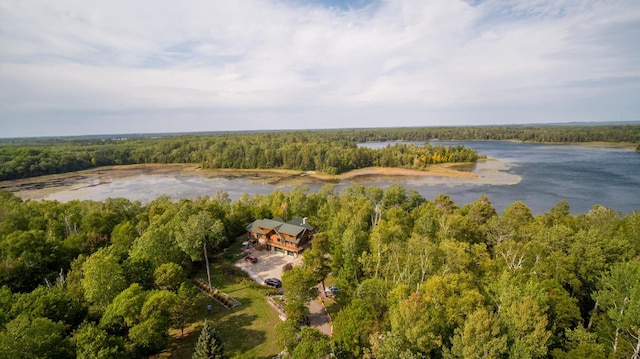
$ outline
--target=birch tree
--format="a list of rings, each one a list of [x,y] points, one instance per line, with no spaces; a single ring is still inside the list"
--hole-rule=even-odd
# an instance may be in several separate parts
[[[612,323],[614,328],[612,347],[613,353],[623,352],[633,359],[640,359],[640,263],[636,261],[615,264],[610,271],[602,277],[598,285],[599,289],[593,296]]]

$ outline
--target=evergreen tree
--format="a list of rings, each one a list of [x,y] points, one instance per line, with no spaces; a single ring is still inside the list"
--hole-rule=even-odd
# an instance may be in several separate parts
[[[222,341],[214,327],[210,325],[208,321],[205,320],[201,333],[196,344],[195,351],[192,357],[194,359],[224,359],[228,357],[225,355]]]

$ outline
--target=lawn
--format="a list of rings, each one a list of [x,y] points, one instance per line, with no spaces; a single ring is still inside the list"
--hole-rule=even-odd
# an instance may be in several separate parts
[[[171,337],[168,349],[153,358],[190,358],[198,338],[202,326],[205,319],[209,320],[218,331],[224,343],[225,351],[230,358],[254,358],[263,359],[272,358],[282,350],[276,341],[275,325],[280,322],[277,312],[266,302],[266,294],[270,291],[244,276],[237,268],[233,267],[222,258],[221,263],[211,263],[211,279],[214,286],[240,301],[241,305],[230,310],[226,309],[215,301],[201,294],[198,295],[192,323],[184,332],[182,337],[180,330],[171,329],[170,333]],[[209,303],[212,307],[211,313],[206,310]]]

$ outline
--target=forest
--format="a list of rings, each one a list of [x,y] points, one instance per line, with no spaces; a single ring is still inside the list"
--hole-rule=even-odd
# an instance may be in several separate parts
[[[169,332],[192,326],[195,291],[191,280],[202,273],[204,245],[212,261],[225,261],[226,250],[245,238],[245,226],[255,219],[307,217],[318,231],[301,264],[282,274],[288,318],[276,326],[278,346],[295,358],[470,358],[638,358],[640,340],[640,213],[624,214],[595,204],[589,212],[574,215],[563,200],[544,213],[534,216],[523,202],[515,202],[498,214],[486,195],[460,207],[444,194],[428,200],[400,185],[383,188],[354,185],[339,192],[329,185],[314,193],[301,186],[286,193],[277,190],[267,195],[246,195],[233,202],[224,193],[173,202],[163,196],[147,204],[112,198],[104,201],[24,201],[7,192],[0,192],[0,252],[4,263],[0,276],[0,358],[133,358],[153,356],[165,349],[170,341]],[[303,303],[318,295],[314,286],[321,281],[341,287],[329,309],[333,320],[333,335],[329,337],[303,324],[308,310]],[[246,357],[240,349],[234,349],[232,329],[223,318],[208,324],[217,327],[230,357]],[[239,275],[224,266],[214,270],[221,276]],[[267,305],[257,301],[243,305]]]
[[[513,140],[533,142],[577,143],[599,141],[603,142],[636,144],[640,146],[640,125],[566,126],[550,126],[514,126],[450,127],[317,130],[175,134],[160,135],[100,136],[54,138],[8,139],[0,140],[0,181],[75,171],[109,165],[153,163],[198,163],[202,168],[265,169],[289,169],[337,174],[360,168],[374,166],[422,169],[431,164],[447,162],[474,162],[481,156],[473,150],[459,146],[442,146],[433,141],[454,140]],[[428,142],[423,146],[400,144],[375,150],[358,146],[358,142],[403,141]]]

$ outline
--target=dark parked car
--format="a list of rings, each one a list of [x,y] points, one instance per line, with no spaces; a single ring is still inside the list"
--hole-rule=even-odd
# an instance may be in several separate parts
[[[257,257],[253,256],[246,256],[245,259],[245,261],[248,261],[252,263],[257,263],[258,260]]]
[[[281,288],[282,286],[282,281],[276,278],[268,278],[264,280],[265,285],[267,285],[276,288]]]

